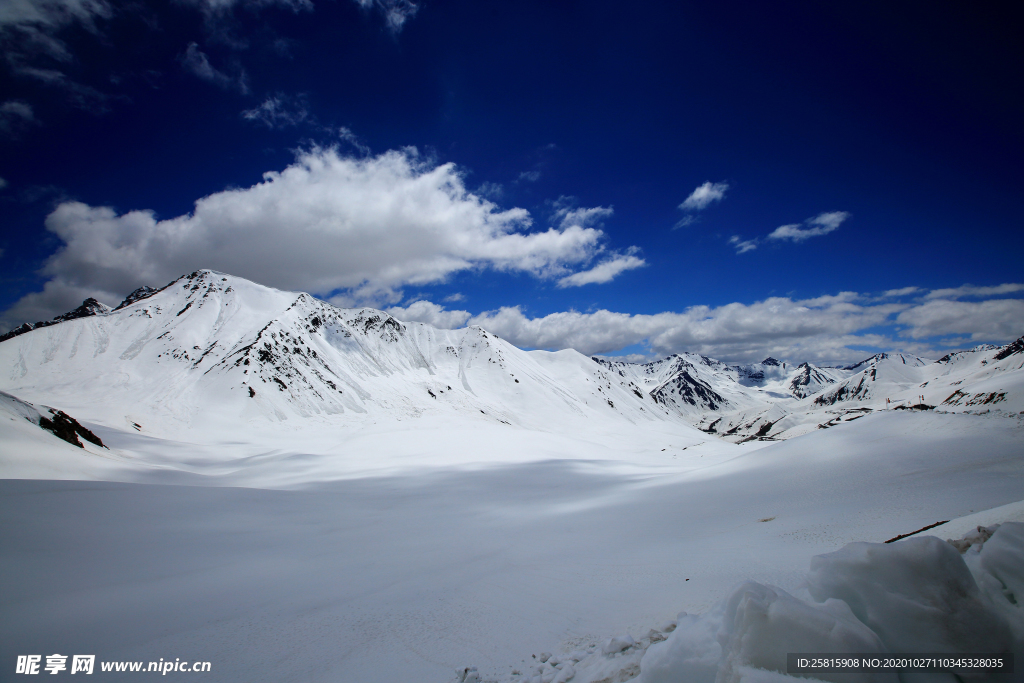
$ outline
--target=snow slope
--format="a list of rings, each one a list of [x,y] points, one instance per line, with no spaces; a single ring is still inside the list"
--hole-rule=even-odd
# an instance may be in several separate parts
[[[855,374],[827,389],[795,402],[780,402],[767,408],[756,408],[728,413],[705,414],[697,426],[703,430],[736,441],[755,439],[785,439],[858,419],[871,412],[881,410],[937,410],[943,412],[979,412],[992,410],[1014,414],[1024,409],[1024,350],[1020,339],[1003,347],[986,345],[948,355],[936,362],[900,354],[879,354],[847,369],[858,370]]]
[[[596,422],[613,432],[653,423],[654,429],[669,429],[694,443],[704,437],[662,410],[628,383],[577,352],[525,352],[477,327],[443,331],[418,323],[403,323],[375,309],[340,309],[304,294],[282,292],[209,270],[188,275],[158,291],[109,311],[30,331],[0,344],[0,387],[24,400],[48,402],[101,427],[199,445],[236,440],[240,429],[285,448],[301,430],[305,448],[333,448],[341,434],[360,438],[375,425],[422,419],[442,424],[452,420],[469,429],[501,426],[564,434],[582,433]]]
[[[943,520],[1006,522],[1024,503],[1024,419],[1018,406],[1024,343],[957,354],[922,366],[889,356],[816,382],[830,391],[863,380],[870,394],[816,406],[814,394],[769,400],[808,368],[767,364],[741,369],[686,355],[647,366],[601,365],[574,352],[524,352],[478,328],[449,331],[399,321],[373,309],[339,309],[302,294],[280,292],[204,270],[116,308],[25,332],[0,347],[0,531],[4,589],[0,594],[0,660],[6,666],[19,654],[93,653],[98,661],[175,659],[211,661],[210,681],[256,680],[450,683],[480,680],[593,683],[654,675],[660,657],[668,676],[696,676],[672,653],[693,652],[727,680],[781,680],[758,655],[779,650],[772,629],[757,630],[758,606],[795,615],[781,630],[838,616],[809,586],[871,573],[814,570],[813,557],[838,552],[851,543],[877,543]],[[744,407],[793,438],[735,444],[687,425],[700,411],[680,398],[702,382],[731,405]],[[38,427],[54,405],[96,432],[107,449],[72,446]],[[990,576],[1013,583],[1017,575],[995,572],[1013,550],[1005,532],[992,562],[965,561],[986,600],[995,600]],[[691,628],[669,628],[681,609],[714,641],[695,647]],[[885,636],[850,601],[842,623]],[[886,396],[906,406],[923,394],[935,410],[877,409]],[[908,563],[949,553],[935,548],[903,553]],[[96,673],[96,680],[125,680],[123,675]]]

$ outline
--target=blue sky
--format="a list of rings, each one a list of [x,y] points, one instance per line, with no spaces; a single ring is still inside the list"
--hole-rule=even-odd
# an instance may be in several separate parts
[[[771,356],[837,363],[883,349],[933,355],[983,342],[1005,343],[1023,333],[1024,89],[1021,15],[952,3],[834,7],[829,3],[418,2],[386,0],[202,0],[136,3],[17,0],[0,9],[0,207],[0,328],[54,316],[93,296],[113,305],[138,285],[160,286],[184,272],[207,266],[284,289],[306,290],[342,305],[369,304],[444,327],[478,323],[521,346],[649,356],[691,350],[738,362]]]

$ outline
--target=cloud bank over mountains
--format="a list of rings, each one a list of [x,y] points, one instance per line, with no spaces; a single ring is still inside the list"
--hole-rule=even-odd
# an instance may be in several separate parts
[[[570,196],[557,200],[549,228],[535,228],[533,216],[523,208],[504,209],[467,189],[457,166],[426,161],[414,149],[394,150],[375,156],[343,156],[334,147],[303,150],[285,170],[265,173],[262,181],[248,188],[223,190],[198,200],[190,214],[163,219],[144,209],[119,213],[112,208],[69,201],[60,204],[46,219],[46,228],[63,242],[39,272],[47,279],[42,291],[26,295],[3,315],[4,328],[47,319],[76,307],[88,296],[113,304],[140,285],[158,286],[195,269],[212,268],[285,290],[308,291],[341,306],[362,305],[387,306],[397,318],[447,328],[478,324],[523,348],[574,348],[589,355],[641,348],[653,356],[690,350],[726,360],[751,361],[769,355],[823,363],[860,359],[870,349],[902,350],[929,356],[953,345],[1009,341],[1021,334],[1024,300],[1012,298],[1024,285],[1012,283],[930,290],[910,286],[876,295],[847,292],[810,299],[773,297],[752,303],[735,302],[715,307],[699,305],[655,314],[631,314],[604,310],[555,312],[532,317],[520,305],[475,313],[419,298],[399,307],[405,288],[436,285],[462,271],[523,272],[560,289],[599,285],[647,264],[637,248],[609,249],[603,224],[615,214],[611,207],[578,207]],[[844,212],[828,212],[797,225],[781,226],[766,238],[800,241],[836,230],[849,216]],[[698,209],[720,199],[726,188],[706,183],[686,199]]]
[[[45,263],[41,271],[48,279],[43,292],[24,296],[5,317],[9,321],[46,319],[80,303],[85,296],[114,301],[141,284],[163,283],[193,269],[213,268],[282,289],[309,291],[343,305],[398,303],[403,286],[439,283],[458,271],[487,270],[528,273],[538,278],[558,280],[561,287],[608,282],[622,272],[645,264],[632,248],[623,254],[606,252],[606,234],[595,225],[612,214],[609,208],[577,208],[557,214],[558,225],[537,230],[529,213],[521,208],[504,209],[466,190],[459,170],[452,164],[432,165],[410,148],[366,158],[342,157],[335,149],[315,148],[300,153],[294,163],[282,171],[265,173],[263,181],[249,188],[224,190],[198,200],[191,214],[160,220],[152,211],[136,210],[120,214],[110,207],[96,207],[77,202],[63,202],[46,218],[46,228],[64,243]]]
[[[985,341],[1008,342],[1023,333],[1024,299],[998,299],[976,302],[921,298],[911,302],[893,302],[892,298],[846,293],[801,300],[775,296],[752,304],[732,303],[717,307],[693,306],[681,312],[666,312],[650,315],[620,313],[604,310],[588,312],[566,311],[531,318],[519,307],[507,307],[473,316],[466,310],[450,310],[428,301],[419,301],[405,308],[388,309],[400,320],[425,322],[442,328],[477,324],[520,347],[551,349],[574,348],[588,355],[605,354],[641,344],[649,350],[648,359],[688,350],[732,362],[758,361],[768,356],[827,364],[860,360],[875,349],[900,350],[926,356],[942,356],[944,346],[960,347]],[[948,338],[923,344],[921,339]],[[1021,286],[1007,284],[1003,290]]]

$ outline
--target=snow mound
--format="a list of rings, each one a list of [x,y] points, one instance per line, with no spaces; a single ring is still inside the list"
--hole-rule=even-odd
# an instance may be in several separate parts
[[[1024,654],[1024,523],[1005,523],[995,527],[989,540],[973,544],[963,556],[952,544],[931,536],[917,537],[893,544],[853,543],[836,552],[813,558],[804,596],[797,597],[773,586],[744,582],[714,608],[699,616],[681,614],[676,629],[664,641],[651,644],[641,661],[640,683],[775,681],[796,679],[786,674],[787,653],[803,652],[862,653],[1007,653]],[[819,680],[852,682],[898,681],[895,672],[818,674]],[[960,672],[958,679],[952,674],[928,674],[928,680],[1004,680],[987,673]]]

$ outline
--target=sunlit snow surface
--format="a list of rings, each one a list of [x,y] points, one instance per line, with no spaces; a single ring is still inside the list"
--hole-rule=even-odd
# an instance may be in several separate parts
[[[76,448],[37,428],[24,404],[0,401],[0,665],[12,671],[17,654],[95,654],[98,660],[154,661],[160,658],[211,661],[210,681],[446,682],[463,679],[613,681],[640,674],[649,682],[700,675],[671,665],[706,633],[744,634],[759,605],[788,607],[783,616],[818,611],[827,577],[862,574],[822,571],[818,554],[860,552],[848,543],[877,543],[942,520],[955,520],[913,539],[958,537],[975,527],[1024,518],[1024,419],[1017,411],[878,411],[785,441],[730,444],[655,408],[637,378],[621,377],[575,352],[525,353],[479,330],[444,331],[409,324],[392,344],[381,341],[391,328],[371,311],[342,312],[331,333],[322,304],[253,285],[202,273],[203,283],[221,287],[200,306],[203,289],[167,290],[117,313],[50,326],[0,344],[0,388],[27,402],[63,409],[95,432],[109,448]],[[726,680],[758,680],[756,656],[738,656],[714,663]],[[238,362],[260,334],[275,341],[267,357]],[[1010,369],[979,379],[1011,389],[1019,385]],[[952,549],[945,543],[909,553],[915,561]],[[682,610],[691,614],[673,634],[665,626]],[[963,555],[977,574],[984,547]],[[651,646],[651,629],[663,629],[669,640]],[[736,595],[746,595],[745,612],[729,611]]]

